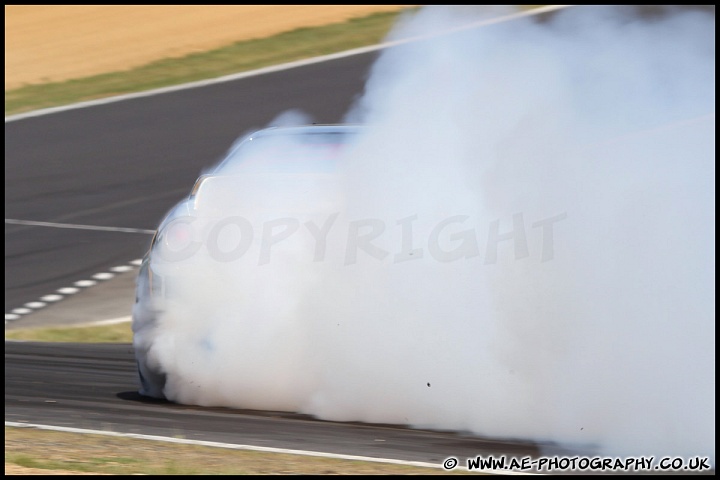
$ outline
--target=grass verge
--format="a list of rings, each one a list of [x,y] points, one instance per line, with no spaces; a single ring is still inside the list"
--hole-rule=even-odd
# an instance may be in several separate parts
[[[11,340],[50,342],[104,343],[132,343],[132,334],[130,321],[116,324],[96,326],[58,327],[44,327],[9,330],[5,330],[5,340]]]
[[[157,441],[143,440],[88,434],[80,434],[21,428],[5,427],[5,474],[20,473],[29,469],[36,473],[43,470],[62,471],[68,473],[173,475],[232,474],[236,475],[303,474],[327,475],[337,474],[370,475],[385,474],[434,475],[447,473],[468,474],[468,471],[446,472],[441,468],[419,467],[288,454],[246,451],[200,446],[164,443]]]
[[[25,86],[5,92],[5,115],[13,114],[107,97],[143,91],[217,77],[308,58],[329,54],[380,43],[389,31],[400,12],[383,12],[321,27],[301,28],[266,38],[238,42],[218,49],[153,62],[138,68],[67,81]]]

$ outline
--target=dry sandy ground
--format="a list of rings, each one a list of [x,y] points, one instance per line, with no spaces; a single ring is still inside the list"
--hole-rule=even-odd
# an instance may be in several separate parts
[[[60,470],[52,470],[33,468],[23,467],[16,465],[5,463],[5,475],[103,475],[105,474],[80,472]]]
[[[325,25],[376,12],[397,10],[407,6],[397,5],[301,5],[135,6],[99,6],[5,5],[5,90],[28,84],[77,78],[139,66],[158,59],[183,55],[193,52],[209,50],[241,40],[264,37],[301,27]]]

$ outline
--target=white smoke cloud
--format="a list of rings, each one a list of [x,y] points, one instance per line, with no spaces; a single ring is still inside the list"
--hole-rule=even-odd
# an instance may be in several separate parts
[[[166,279],[176,290],[155,333],[152,354],[168,374],[167,397],[183,403],[304,412],[328,420],[378,422],[463,431],[484,436],[548,442],[610,455],[696,455],[715,456],[715,116],[714,15],[684,11],[651,20],[579,7],[566,10],[549,22],[519,20],[411,42],[386,50],[374,66],[363,96],[346,118],[371,127],[344,159],[342,201],[334,193],[307,210],[297,200],[324,183],[289,190],[286,183],[233,185],[233,206],[217,218],[239,215],[253,220],[254,242],[243,257],[219,263],[199,254],[183,263],[180,275]],[[394,40],[443,31],[484,17],[487,9],[427,6],[399,23],[390,38]],[[329,228],[322,261],[312,261],[317,242],[305,222]],[[285,229],[292,234],[263,252],[263,243]],[[369,245],[355,238],[383,228]],[[237,245],[241,231],[221,241]],[[282,123],[294,123],[295,112]]]

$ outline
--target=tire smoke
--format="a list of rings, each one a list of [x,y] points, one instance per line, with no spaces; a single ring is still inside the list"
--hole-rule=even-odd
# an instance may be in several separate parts
[[[345,120],[369,126],[341,158],[341,189],[308,210],[297,200],[322,184],[288,190],[286,183],[230,189],[235,203],[217,218],[250,218],[255,238],[241,259],[209,262],[199,255],[184,262],[181,276],[165,279],[178,294],[162,305],[164,312],[151,336],[153,360],[168,374],[167,397],[181,403],[302,412],[322,419],[402,424],[420,428],[447,429],[495,438],[527,440],[610,455],[701,455],[715,457],[715,65],[714,12],[680,10],[654,14],[618,9],[569,8],[547,19],[528,18],[441,34],[487,15],[485,8],[432,6],[402,18],[388,40],[424,37],[386,49],[373,67],[364,92]],[[236,245],[238,232],[223,242]]]

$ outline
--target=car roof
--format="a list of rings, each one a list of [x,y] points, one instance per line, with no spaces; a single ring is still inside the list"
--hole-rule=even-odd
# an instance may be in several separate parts
[[[243,137],[242,140],[236,143],[219,163],[212,169],[211,173],[217,173],[229,162],[237,151],[246,143],[254,139],[277,136],[277,137],[297,135],[324,134],[350,134],[359,132],[368,127],[358,124],[302,124],[304,125],[284,126],[274,126],[263,128]]]
[[[256,138],[268,136],[283,135],[321,134],[336,133],[355,133],[362,130],[362,126],[358,124],[305,124],[307,125],[284,126],[272,126],[256,131],[246,138]]]

